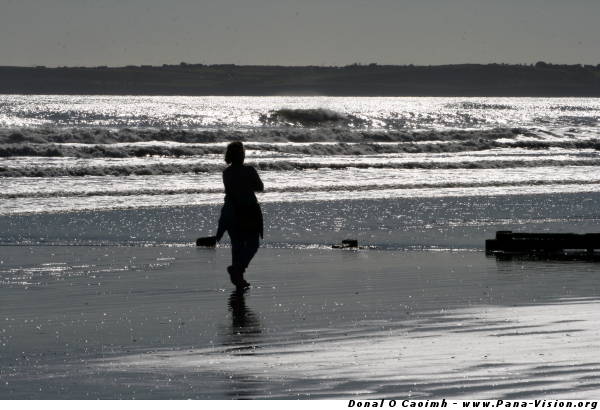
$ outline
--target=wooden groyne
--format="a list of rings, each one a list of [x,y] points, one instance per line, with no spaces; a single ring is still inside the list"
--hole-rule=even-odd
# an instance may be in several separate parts
[[[523,254],[534,253],[559,253],[569,251],[575,251],[584,252],[588,254],[593,254],[596,249],[600,250],[600,233],[575,234],[573,233],[517,233],[510,231],[496,231],[496,239],[487,239],[485,245],[486,253],[519,253]]]

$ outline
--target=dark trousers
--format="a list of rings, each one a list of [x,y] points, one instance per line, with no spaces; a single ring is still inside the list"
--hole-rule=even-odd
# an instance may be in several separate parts
[[[259,232],[237,231],[229,230],[228,232],[231,240],[232,266],[243,273],[256,253],[259,247]]]

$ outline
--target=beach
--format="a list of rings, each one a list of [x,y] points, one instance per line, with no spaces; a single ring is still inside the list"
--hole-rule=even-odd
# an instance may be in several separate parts
[[[299,201],[262,203],[266,235],[262,246],[283,248],[290,247],[304,248],[329,247],[347,238],[357,239],[360,245],[396,250],[483,249],[485,239],[493,238],[497,230],[592,233],[600,224],[600,218],[596,205],[600,199],[600,193],[592,191],[590,186],[579,186],[582,192],[543,192],[528,194],[526,189],[518,187],[487,191],[481,188],[471,191],[472,195],[445,189],[430,190],[425,197],[423,192],[407,197],[392,196],[373,199],[310,200],[308,196]],[[149,245],[190,246],[198,236],[209,236],[215,233],[221,205],[203,205],[169,206],[169,196],[162,207],[138,207],[55,212],[31,212],[0,214],[0,245]],[[346,191],[334,193],[342,199]],[[70,202],[59,196],[56,201]]]
[[[483,244],[499,231],[584,233],[600,231],[600,187],[598,131],[600,100],[591,98],[420,98],[29,96],[2,95],[0,113],[0,399],[380,399],[384,398],[451,399],[599,398],[600,390],[597,259],[486,256]],[[265,222],[265,237],[245,276],[252,286],[245,292],[235,291],[225,270],[231,261],[228,235],[215,249],[195,247],[196,238],[214,235],[223,201],[223,149],[233,140],[244,140],[247,164],[255,166],[266,188],[258,196]],[[357,239],[360,249],[331,249],[345,239]]]
[[[224,270],[231,259],[226,241],[216,249],[197,248],[191,243],[167,243],[169,237],[139,236],[137,243],[116,245],[101,238],[114,237],[106,227],[126,219],[133,228],[162,215],[162,231],[190,237],[217,214],[214,207],[157,210],[22,215],[0,218],[5,226],[49,227],[42,236],[55,243],[30,245],[23,231],[20,246],[1,246],[2,296],[2,398],[351,398],[465,398],[598,397],[600,372],[595,355],[598,347],[596,263],[585,261],[549,261],[519,258],[503,260],[485,255],[479,238],[497,228],[512,228],[497,216],[493,226],[467,231],[446,221],[437,236],[408,228],[384,231],[398,238],[421,235],[420,247],[395,248],[381,239],[360,243],[371,247],[358,250],[332,250],[326,242],[360,230],[358,226],[328,232],[320,241],[281,245],[284,228],[271,219],[271,233],[246,274],[253,287],[245,292],[235,292]],[[325,204],[295,204],[296,213],[321,228],[328,215]],[[412,200],[427,209],[469,202],[475,210],[487,197]],[[77,243],[65,243],[64,227],[80,226],[84,216],[88,223],[81,230],[95,236],[95,244],[71,231]],[[167,230],[183,213],[196,216],[198,224],[182,235],[180,227]],[[548,202],[581,207],[587,202],[576,195],[544,197]],[[575,224],[550,218],[543,222],[546,229],[559,230]],[[578,213],[582,229],[593,221],[593,211]],[[528,204],[532,197],[516,196],[510,202]],[[463,237],[462,248],[443,247],[446,242],[459,243]],[[367,205],[348,202],[346,210]],[[385,210],[397,201],[379,202]],[[310,208],[320,206],[320,221]],[[266,205],[265,215],[274,214],[274,207]],[[287,224],[303,223],[288,217]]]
[[[498,260],[479,251],[401,251],[306,249],[261,249],[246,276],[253,286],[245,292],[235,292],[223,270],[229,261],[229,248],[153,247],[24,246],[3,248],[1,268],[39,284],[2,287],[2,383],[0,394],[3,399],[46,398],[137,398],[141,399],[190,398],[215,399],[240,398],[266,399],[315,398],[494,398],[573,397],[599,398],[600,369],[595,352],[599,348],[597,318],[597,275],[594,263],[523,260]]]

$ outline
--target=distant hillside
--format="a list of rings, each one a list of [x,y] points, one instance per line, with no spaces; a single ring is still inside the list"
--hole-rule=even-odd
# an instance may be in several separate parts
[[[320,95],[343,96],[593,96],[600,97],[600,66],[554,65],[540,62],[533,66],[496,64],[482,65],[409,66],[355,65],[340,67],[322,67],[310,66],[294,67],[270,66],[201,65],[183,64],[177,65],[79,68],[13,67],[0,67],[0,93],[21,94],[123,94],[146,95]]]

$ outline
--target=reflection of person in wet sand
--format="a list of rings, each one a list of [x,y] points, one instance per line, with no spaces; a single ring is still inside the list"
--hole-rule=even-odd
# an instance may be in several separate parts
[[[231,313],[231,329],[226,333],[226,338],[223,342],[224,345],[232,347],[237,351],[242,351],[253,350],[259,342],[262,331],[258,318],[254,312],[246,306],[246,298],[245,294],[247,290],[238,288],[233,291],[229,297],[228,305]]]
[[[259,247],[259,236],[263,237],[263,219],[261,209],[254,192],[262,192],[264,188],[263,184],[257,172],[252,166],[244,165],[245,153],[243,145],[240,141],[229,143],[225,156],[225,160],[229,165],[223,172],[223,180],[225,188],[225,202],[221,212],[216,238],[218,242],[227,230],[231,240],[232,264],[227,269],[232,283],[238,288],[248,287],[249,283],[244,278],[244,273]]]
[[[228,302],[228,307],[231,314],[231,325],[229,325],[223,334],[222,344],[225,348],[225,352],[232,355],[247,356],[254,355],[258,346],[263,345],[262,336],[262,329],[258,316],[247,306],[245,296],[248,289],[242,288],[236,288],[229,297]],[[249,372],[232,370],[228,374],[227,387],[224,392],[229,397],[237,399],[250,398],[256,398],[258,394],[271,388],[269,382],[261,381],[258,375]]]
[[[228,306],[231,311],[231,324],[235,335],[236,334],[260,334],[260,326],[256,317],[256,316],[246,305],[245,289],[236,289],[230,294]]]

